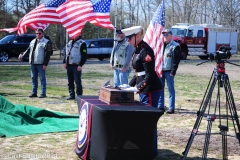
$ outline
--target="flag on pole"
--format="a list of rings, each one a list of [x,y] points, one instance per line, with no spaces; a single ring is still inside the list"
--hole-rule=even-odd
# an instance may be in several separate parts
[[[163,57],[164,41],[162,33],[163,29],[164,31],[165,23],[165,9],[164,0],[162,0],[161,4],[158,7],[149,25],[145,35],[144,37],[144,41],[148,43],[150,47],[152,47],[153,50],[155,55],[155,69],[159,76],[160,78],[162,75],[162,63]]]
[[[48,0],[48,1],[40,5],[25,15],[18,24],[18,32],[19,34],[24,33],[26,33],[26,26],[27,26],[32,29],[35,30],[38,28],[46,29],[49,25],[50,23],[52,24],[56,23],[55,24],[61,23],[61,21],[57,13],[56,12],[56,8],[63,4],[66,0]]]
[[[110,10],[111,0],[69,0],[57,8],[56,12],[58,13],[62,24],[66,29],[70,38],[72,39],[74,38],[81,33],[84,26],[87,21],[95,25],[110,29],[114,29],[114,27],[111,22],[110,19]]]
[[[33,30],[35,30],[39,28],[41,28],[44,30],[48,27],[51,22],[51,24],[55,23],[56,24],[61,23],[61,21],[57,13],[56,12],[56,8],[66,2],[66,0],[48,0],[48,1],[40,5],[25,15],[19,22],[16,28],[2,29],[0,31],[8,31],[9,33],[13,32],[17,30],[19,35],[27,32],[26,27],[28,27]]]
[[[0,29],[0,31],[5,31],[9,33],[11,33],[18,30],[18,28],[16,27],[14,28],[8,28]]]

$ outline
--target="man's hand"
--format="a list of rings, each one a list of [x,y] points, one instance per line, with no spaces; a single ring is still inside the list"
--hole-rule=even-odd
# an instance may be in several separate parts
[[[67,68],[67,64],[65,63],[64,62],[63,66],[66,70]]]
[[[80,66],[78,66],[77,71],[81,71],[82,69],[82,67]]]
[[[22,60],[23,55],[21,54],[20,53],[18,59],[21,60]]]
[[[114,65],[113,67],[110,63],[110,68],[113,69],[114,69]]]
[[[47,66],[43,65],[43,70],[46,70],[47,68]]]

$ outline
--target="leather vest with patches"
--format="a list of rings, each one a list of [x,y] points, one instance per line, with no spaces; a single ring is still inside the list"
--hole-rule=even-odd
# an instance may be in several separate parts
[[[72,42],[74,42],[72,40],[68,43],[66,47],[67,53],[68,55],[66,57],[66,63],[69,56],[69,59],[68,64],[74,64],[78,65],[80,63],[81,59],[81,55],[80,50],[81,46],[84,42],[84,41],[80,39],[81,40],[77,40],[72,46]]]
[[[128,47],[129,43],[128,41],[126,41],[122,42],[121,44],[119,44],[120,46],[115,50],[114,57],[114,61],[113,66],[115,67],[121,65],[119,66],[123,66],[126,58],[127,57],[127,53],[126,48]],[[130,67],[129,65],[125,68],[129,68]]]
[[[166,47],[164,51],[164,53],[163,64],[162,69],[167,71],[172,69],[172,62],[175,48],[179,45],[179,44],[172,40]]]
[[[34,60],[33,64],[43,64],[44,62],[44,57],[45,51],[44,53],[47,43],[49,40],[44,37],[43,37],[39,40],[38,40],[34,53],[33,52],[33,50],[35,42],[37,39],[32,40],[30,43],[30,48],[29,59],[29,63],[32,63],[32,55],[33,53],[34,55]]]

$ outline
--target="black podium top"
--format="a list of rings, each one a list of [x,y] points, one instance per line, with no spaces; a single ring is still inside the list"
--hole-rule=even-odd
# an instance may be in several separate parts
[[[146,105],[137,101],[133,103],[118,103],[109,105],[99,100],[98,96],[78,96],[76,98],[78,106],[80,118],[82,114],[83,115],[80,119],[79,126],[81,128],[78,133],[78,139],[77,139],[75,151],[78,156],[84,160],[89,158],[93,160],[152,160],[153,156],[154,138],[154,134],[156,138],[156,128],[158,120],[163,114],[160,110],[149,105]],[[85,124],[86,121],[87,116],[87,128]]]
[[[158,109],[149,105],[144,104],[138,101],[136,101],[133,103],[117,103],[108,105],[108,104],[103,102],[99,100],[98,96],[78,96],[76,99],[79,107],[81,100],[85,101],[93,105],[101,112],[112,111],[135,111],[137,110],[139,112],[143,111],[146,112],[156,112],[160,114],[162,114],[162,112]]]

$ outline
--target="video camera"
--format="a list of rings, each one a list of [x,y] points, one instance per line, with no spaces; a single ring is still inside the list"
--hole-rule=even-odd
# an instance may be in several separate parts
[[[225,46],[221,46],[218,51],[214,54],[210,54],[209,56],[211,61],[214,60],[220,60],[229,59],[231,56],[231,51],[230,53],[231,47]]]

